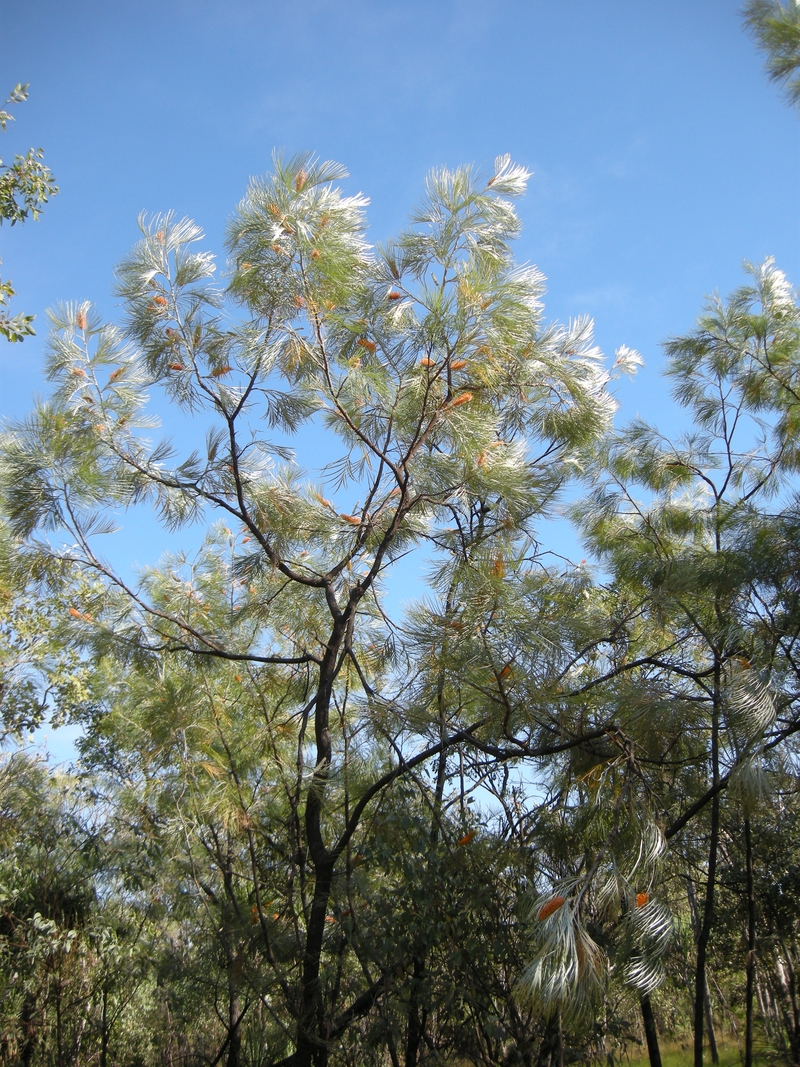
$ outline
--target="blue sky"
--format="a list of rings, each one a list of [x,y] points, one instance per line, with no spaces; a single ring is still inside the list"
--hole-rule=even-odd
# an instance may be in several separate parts
[[[370,196],[370,237],[384,240],[404,223],[431,166],[490,162],[506,150],[535,173],[520,211],[525,227],[517,258],[536,263],[548,277],[547,316],[560,320],[587,313],[595,319],[598,340],[610,357],[622,342],[640,350],[647,365],[636,381],[619,386],[621,424],[638,413],[667,426],[675,419],[660,372],[660,341],[690,328],[705,294],[740,284],[742,259],[759,260],[771,253],[794,282],[800,282],[798,121],[763,75],[761,58],[742,27],[738,3],[730,0],[594,0],[291,0],[69,0],[26,0],[4,6],[0,39],[0,90],[29,81],[30,99],[0,142],[3,157],[41,145],[62,189],[38,223],[0,230],[1,275],[12,279],[19,293],[13,310],[36,313],[39,335],[17,346],[0,341],[1,416],[20,416],[46,387],[41,376],[46,307],[59,301],[91,299],[113,318],[112,269],[135,239],[138,212],[172,210],[198,219],[221,258],[225,223],[251,176],[268,170],[272,148],[309,149],[347,164],[351,175],[344,187]]]
[[[535,172],[521,211],[525,225],[518,258],[536,262],[548,277],[547,312],[555,319],[590,313],[607,352],[624,342],[641,350],[649,367],[636,383],[621,390],[622,420],[638,411],[658,421],[667,399],[658,376],[661,340],[690,326],[706,293],[739,284],[741,261],[773,254],[792,279],[800,282],[797,203],[798,121],[766,79],[735,2],[531,0],[292,0],[127,0],[26,1],[6,8],[0,45],[1,83],[31,82],[30,98],[1,142],[3,156],[41,144],[62,189],[39,223],[0,231],[3,276],[12,277],[20,295],[15,309],[37,313],[40,335],[18,346],[0,343],[4,415],[22,412],[39,389],[45,308],[59,300],[91,299],[113,317],[112,268],[135,239],[137,213],[170,209],[197,218],[220,254],[225,223],[251,175],[268,170],[272,148],[309,149],[344,162],[352,173],[346,187],[370,196],[371,237],[384,239],[402,225],[431,166],[486,162],[505,150]]]

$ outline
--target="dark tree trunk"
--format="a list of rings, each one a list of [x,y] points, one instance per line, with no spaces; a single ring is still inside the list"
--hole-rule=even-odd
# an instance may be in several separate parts
[[[228,1049],[226,1061],[226,1067],[241,1067],[241,1031],[240,1022],[242,1016],[238,985],[232,972],[236,965],[235,960],[229,973],[229,1034]]]
[[[716,871],[719,835],[720,808],[719,801],[719,792],[715,792],[711,805],[711,821],[707,878],[702,917],[697,936],[697,952],[694,997],[694,1067],[703,1067],[704,1021],[707,994],[706,975],[707,952],[714,916]],[[721,669],[718,663],[715,669],[715,699],[712,717],[711,750],[712,774],[712,784],[715,788],[719,782],[719,706],[717,696],[721,691]],[[713,1034],[713,1026],[709,1025],[709,1034],[713,1062],[717,1064],[719,1059]]]
[[[426,1014],[420,1003],[421,986],[425,970],[425,957],[417,957],[414,961],[409,1001],[405,1063],[405,1067],[416,1067],[420,1045],[426,1020]]]
[[[292,1063],[299,1067],[327,1067],[328,1057],[320,980],[320,967],[326,914],[333,878],[333,865],[329,862],[317,866],[314,892],[307,929],[303,964],[297,1047]]]
[[[746,972],[746,989],[745,1006],[746,1010],[745,1029],[745,1054],[744,1067],[753,1067],[753,1040],[754,998],[756,955],[756,907],[751,830],[749,817],[745,814],[744,823],[744,833],[746,860],[747,913],[748,917]]]
[[[31,1063],[37,1041],[37,1034],[34,1020],[35,1010],[35,999],[29,996],[24,1002],[20,1018],[21,1026],[24,1037],[19,1053],[19,1063],[26,1067]]]
[[[100,1067],[107,1067],[109,1037],[108,1016],[108,984],[104,981],[102,997],[101,1036],[101,1041],[100,1058],[99,1063]]]
[[[646,993],[641,996],[640,1002],[644,1029],[648,1051],[650,1067],[662,1067],[657,1028],[649,995]]]
[[[553,1063],[554,1057],[558,1056],[560,1042],[559,1039],[559,1022],[557,1017],[551,1017],[547,1022],[542,1038],[535,1067],[550,1067]]]

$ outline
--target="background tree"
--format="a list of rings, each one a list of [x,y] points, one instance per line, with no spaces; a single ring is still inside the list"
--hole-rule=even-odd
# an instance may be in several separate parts
[[[788,103],[795,106],[800,102],[800,79],[795,75],[800,63],[800,6],[796,0],[789,0],[785,5],[779,0],[749,0],[744,9],[745,22],[761,49],[767,56],[766,67],[769,78],[783,88]]]
[[[43,150],[30,148],[25,156],[16,155],[12,164],[6,164],[0,158],[0,225],[6,220],[13,226],[29,218],[38,219],[43,206],[58,190],[50,170],[43,164]],[[19,314],[11,318],[8,313],[8,303],[15,293],[11,283],[0,279],[0,335],[12,342],[22,341],[24,337],[35,333],[32,326],[34,316]],[[4,105],[21,103],[27,99],[29,86],[17,84]],[[3,107],[0,111],[0,130],[5,131],[8,122],[15,117]]]
[[[707,961],[713,925],[721,827],[721,793],[733,779],[756,789],[764,756],[799,729],[792,657],[798,632],[791,581],[764,567],[763,547],[778,537],[796,508],[798,390],[797,304],[784,276],[769,262],[750,271],[753,280],[724,303],[715,299],[692,334],[667,344],[676,396],[691,413],[695,430],[675,444],[644,424],[636,424],[611,447],[606,497],[596,491],[583,516],[595,547],[611,564],[618,589],[634,607],[628,618],[645,621],[645,630],[626,626],[624,659],[611,667],[607,678],[626,676],[659,700],[659,712],[651,718],[651,750],[641,772],[663,813],[666,839],[675,839],[691,821],[692,837],[701,831],[707,850],[698,920],[694,1000],[695,1064],[702,1063]],[[650,499],[636,500],[630,486],[641,484]]]

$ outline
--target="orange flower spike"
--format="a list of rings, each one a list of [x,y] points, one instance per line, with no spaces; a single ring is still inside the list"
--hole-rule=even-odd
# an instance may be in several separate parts
[[[307,172],[302,168],[295,177],[294,186],[296,192],[300,192],[305,185],[308,177]]]
[[[340,517],[346,521],[354,525],[361,525],[361,519],[356,516],[345,514],[341,514]]]
[[[460,838],[457,843],[457,847],[461,847],[465,846],[469,844],[474,840],[478,833],[477,829],[470,831]]]
[[[356,342],[360,347],[364,348],[371,353],[375,352],[377,348],[377,344],[376,343],[365,338],[361,338]]]
[[[231,372],[232,368],[230,365],[223,365],[223,366],[216,368],[211,371],[211,375],[216,378],[226,375]]]
[[[304,298],[299,294],[295,294],[293,301],[297,308],[302,308],[306,306],[306,302]]]
[[[252,925],[257,925],[259,922],[259,913],[257,905],[252,905],[250,912],[250,920]]]
[[[82,613],[73,607],[69,607],[69,614],[74,617],[78,619],[83,619]]]
[[[421,366],[430,367],[435,365],[435,361],[427,357],[424,357],[419,361]]]
[[[166,297],[162,295],[158,295],[153,298],[153,303],[159,306],[166,306],[168,302]]]
[[[76,316],[76,323],[77,327],[81,330],[85,330],[87,325],[87,318],[85,312],[81,309]]]
[[[538,911],[537,918],[539,921],[543,921],[560,909],[565,902],[565,898],[557,895],[552,898],[543,905]]]
[[[180,371],[184,369],[184,364],[175,362],[177,363],[170,363],[168,366],[170,370],[176,371]]]
[[[402,294],[398,292],[393,290],[388,293],[387,299],[391,301],[395,301],[401,299]]]
[[[450,364],[451,371],[457,371],[466,368],[468,364],[468,360],[457,360]]]
[[[473,392],[464,392],[455,398],[450,402],[449,407],[453,408],[469,402],[473,400],[474,396]]]
[[[316,261],[320,258],[322,254],[319,249],[313,248],[311,254],[311,258]]]
[[[650,898],[648,893],[645,892],[641,892],[636,894],[636,907],[639,908],[645,906],[648,902]]]
[[[125,368],[123,367],[119,367],[110,375],[109,380],[109,384],[117,381],[124,372]]]
[[[512,668],[511,663],[505,665],[498,676],[500,680],[504,680],[511,674]]]

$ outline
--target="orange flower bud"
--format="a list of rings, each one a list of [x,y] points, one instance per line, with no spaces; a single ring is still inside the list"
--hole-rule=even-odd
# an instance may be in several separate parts
[[[388,293],[387,299],[394,301],[401,299],[402,294],[398,292],[393,290]]]
[[[294,187],[296,192],[300,192],[305,185],[308,176],[306,171],[302,168],[297,174],[294,181]]]
[[[69,614],[75,618],[79,619],[83,619],[82,613],[73,607],[69,607]]]
[[[118,380],[120,376],[124,373],[125,367],[119,367],[110,375],[109,380],[109,384],[114,382]]]
[[[164,306],[168,304],[167,298],[162,295],[158,295],[153,298],[153,303],[160,306]]]
[[[419,361],[421,366],[426,366],[430,367],[435,365],[435,361],[427,357],[424,357]]]
[[[465,846],[472,842],[477,835],[478,831],[475,829],[470,831],[458,840],[457,845],[459,847]]]
[[[230,365],[223,365],[222,367],[215,368],[211,371],[211,375],[216,378],[224,376],[231,372],[232,368]]]
[[[452,408],[463,404],[469,402],[473,399],[473,392],[464,392],[452,400],[448,406]]]
[[[456,371],[463,369],[468,365],[468,360],[457,360],[451,363],[451,370]]]
[[[184,369],[184,365],[178,362],[174,362],[169,364],[169,369],[176,371],[180,371]]]
[[[364,348],[371,353],[376,351],[377,346],[376,343],[364,338],[360,338],[357,342],[358,345]]]
[[[77,327],[81,330],[85,330],[87,325],[87,320],[85,312],[83,310],[79,310],[76,316],[76,323]]]
[[[641,892],[636,894],[636,908],[642,907],[648,903],[649,899],[649,894],[645,892]]]
[[[538,921],[544,921],[551,915],[560,909],[565,902],[565,898],[557,895],[552,898],[541,907],[537,915]]]

